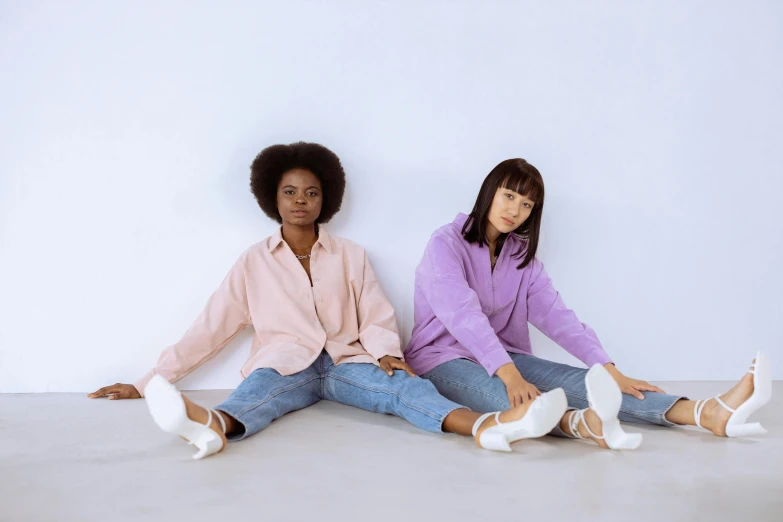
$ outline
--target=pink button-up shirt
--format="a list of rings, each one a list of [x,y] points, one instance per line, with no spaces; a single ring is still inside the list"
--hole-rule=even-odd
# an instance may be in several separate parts
[[[321,226],[318,240],[312,249],[310,264],[313,287],[303,267],[282,237],[281,231],[251,247],[242,254],[218,289],[210,298],[205,308],[181,340],[163,351],[156,366],[134,385],[141,394],[152,375],[159,374],[171,382],[178,381],[213,357],[244,329],[253,325],[255,331],[250,356],[240,371],[244,378],[257,368],[273,368],[283,375],[290,375],[308,368],[325,348],[336,365],[344,363],[373,363],[387,355],[402,358],[401,342],[394,311],[381,287],[362,247],[346,239],[329,235]]]

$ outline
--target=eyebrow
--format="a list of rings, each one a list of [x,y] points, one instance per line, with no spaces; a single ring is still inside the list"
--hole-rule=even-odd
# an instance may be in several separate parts
[[[319,190],[322,190],[318,187],[314,186],[311,186],[304,190],[307,190],[313,189],[321,191]],[[298,188],[292,185],[288,185],[281,188],[284,189],[291,188],[294,189]]]
[[[536,202],[527,196],[518,193],[510,189],[503,187],[503,190],[507,190],[506,191],[517,195],[524,199],[532,204],[535,204]]]

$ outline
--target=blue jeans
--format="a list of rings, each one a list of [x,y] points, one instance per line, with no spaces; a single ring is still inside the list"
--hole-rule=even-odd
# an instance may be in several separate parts
[[[510,405],[504,384],[497,375],[490,377],[481,365],[465,359],[457,359],[442,364],[422,376],[431,381],[442,395],[475,411],[482,413],[508,409]],[[509,353],[516,367],[524,379],[538,388],[542,393],[559,387],[564,389],[570,408],[583,409],[588,407],[584,378],[587,370],[543,359],[532,355]],[[640,400],[624,393],[619,418],[622,422],[653,424],[665,426],[675,425],[666,419],[665,415],[674,404],[683,397],[654,392],[642,392],[646,400]],[[556,427],[552,434],[557,435],[565,435]]]
[[[307,369],[289,376],[282,376],[276,370],[269,368],[256,369],[237,388],[228,399],[216,408],[236,419],[245,429],[231,434],[228,440],[240,440],[266,428],[270,423],[288,413],[304,408],[324,399],[375,412],[396,415],[427,431],[441,433],[444,419],[453,411],[464,407],[441,396],[430,381],[416,377],[410,377],[405,371],[397,370],[390,376],[376,365],[368,363],[348,363],[335,366],[330,356],[324,350],[317,360]]]

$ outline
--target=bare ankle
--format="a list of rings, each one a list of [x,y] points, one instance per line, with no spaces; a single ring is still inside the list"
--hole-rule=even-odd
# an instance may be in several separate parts
[[[576,410],[570,410],[565,412],[565,413],[561,419],[559,427],[563,433],[570,437],[578,438],[578,433],[575,433],[572,427],[572,417],[576,414]]]

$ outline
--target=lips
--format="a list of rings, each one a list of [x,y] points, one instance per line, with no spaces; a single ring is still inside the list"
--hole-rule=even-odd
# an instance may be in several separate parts
[[[510,226],[513,226],[514,224],[513,222],[506,218],[502,218],[505,223]]]
[[[296,211],[292,211],[292,214],[297,217],[302,217],[308,214],[308,212],[304,210],[294,210]]]

